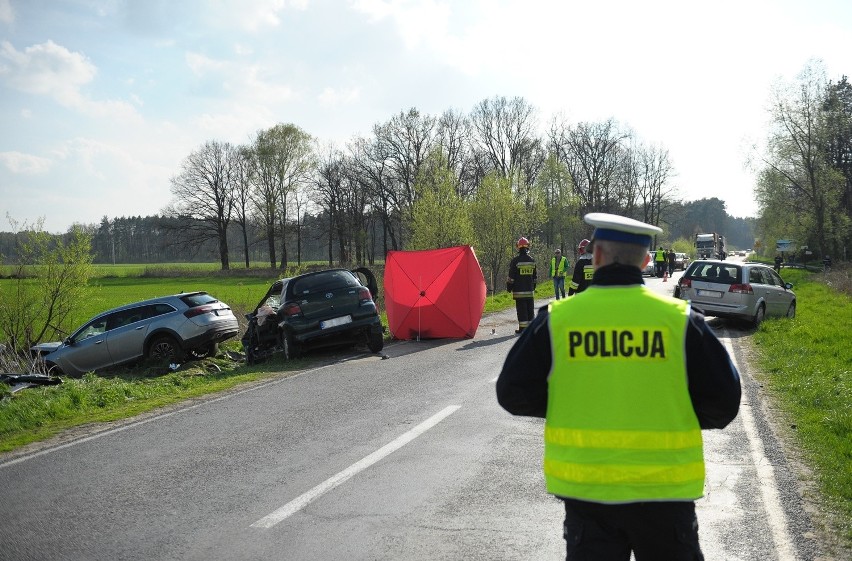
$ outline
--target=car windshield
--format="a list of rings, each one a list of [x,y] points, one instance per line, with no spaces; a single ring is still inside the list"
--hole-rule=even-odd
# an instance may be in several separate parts
[[[694,262],[690,267],[686,275],[691,279],[725,284],[732,284],[737,283],[740,276],[740,267],[736,265],[724,263],[706,262]]]
[[[351,272],[344,270],[338,270],[336,271],[326,271],[316,274],[294,279],[293,282],[292,294],[297,295],[303,295],[341,287],[352,287],[361,286],[356,277]]]

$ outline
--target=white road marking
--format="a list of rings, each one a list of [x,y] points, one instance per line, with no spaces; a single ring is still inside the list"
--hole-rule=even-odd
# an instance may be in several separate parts
[[[773,466],[764,454],[760,437],[756,429],[754,418],[750,406],[741,406],[739,412],[749,444],[752,460],[757,472],[758,483],[765,508],[767,512],[768,522],[777,555],[778,561],[797,561],[795,549],[789,537],[789,533],[787,519],[780,501]],[[734,351],[728,337],[720,338],[742,377],[742,371],[736,360]]]
[[[268,515],[253,523],[250,527],[268,529],[294,514],[322,495],[343,483],[358,473],[366,469],[413,440],[459,409],[460,405],[452,405],[444,409],[391,442],[306,492]]]

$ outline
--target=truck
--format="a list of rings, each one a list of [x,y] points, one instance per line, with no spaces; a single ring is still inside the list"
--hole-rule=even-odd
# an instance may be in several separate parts
[[[697,255],[699,259],[715,259],[724,260],[727,256],[727,252],[725,238],[723,235],[714,232],[712,233],[696,233],[695,244]]]

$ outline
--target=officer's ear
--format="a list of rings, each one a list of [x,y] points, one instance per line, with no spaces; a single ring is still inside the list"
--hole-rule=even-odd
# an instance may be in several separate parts
[[[604,254],[600,246],[596,243],[591,244],[592,254],[592,264],[594,269],[596,269],[600,266],[602,266],[602,262]],[[587,246],[587,252],[589,247]]]

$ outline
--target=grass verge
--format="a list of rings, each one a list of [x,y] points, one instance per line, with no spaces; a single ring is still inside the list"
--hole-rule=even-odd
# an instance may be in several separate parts
[[[0,452],[6,452],[27,444],[47,439],[65,430],[91,423],[108,422],[126,418],[189,399],[229,389],[238,385],[297,371],[306,363],[302,360],[287,362],[276,358],[260,365],[246,366],[221,355],[217,358],[187,363],[173,372],[169,367],[138,366],[115,375],[105,374],[88,374],[78,379],[63,376],[62,384],[26,389],[12,395],[8,394],[8,386],[0,383]]]
[[[849,275],[841,276],[830,286],[831,278],[819,273],[783,269],[782,275],[786,281],[794,283],[798,303],[796,319],[765,321],[752,337],[763,384],[769,390],[775,405],[781,409],[784,421],[804,460],[813,471],[829,517],[829,524],[835,527],[846,548],[852,547],[852,404],[852,296],[835,285]]]

